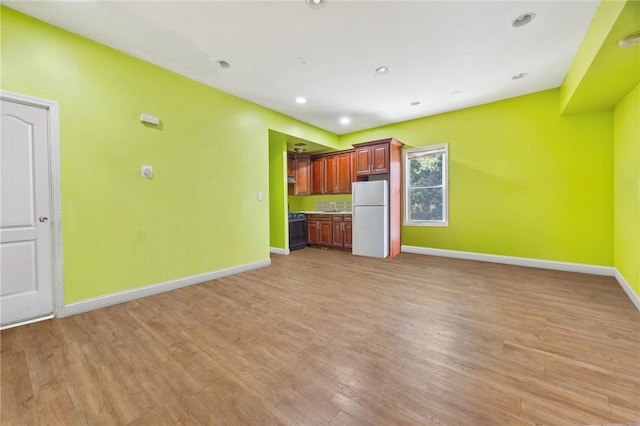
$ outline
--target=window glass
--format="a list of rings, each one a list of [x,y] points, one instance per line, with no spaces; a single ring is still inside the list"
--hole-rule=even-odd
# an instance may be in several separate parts
[[[447,158],[448,148],[447,144],[436,145],[410,149],[404,151],[405,159],[405,225],[411,225],[444,226],[448,225],[447,174]]]

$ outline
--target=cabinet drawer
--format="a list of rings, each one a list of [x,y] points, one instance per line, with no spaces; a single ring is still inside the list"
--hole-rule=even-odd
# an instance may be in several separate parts
[[[343,215],[334,214],[333,216],[332,214],[332,220],[335,221],[343,221]]]
[[[334,215],[326,214],[307,214],[307,221],[332,221],[332,216]]]

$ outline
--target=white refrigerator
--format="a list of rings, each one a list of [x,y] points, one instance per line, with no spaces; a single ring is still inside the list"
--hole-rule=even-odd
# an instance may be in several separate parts
[[[389,196],[388,181],[384,180],[377,181],[357,182],[352,184],[353,226],[352,243],[352,254],[359,255],[384,258],[389,256]]]

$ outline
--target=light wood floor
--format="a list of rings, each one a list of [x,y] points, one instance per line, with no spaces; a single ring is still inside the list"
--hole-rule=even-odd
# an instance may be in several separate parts
[[[5,330],[1,334],[1,424],[55,425],[170,424],[245,425],[299,424],[308,425],[470,425],[531,424],[562,425],[640,422],[640,315],[613,278],[403,254],[393,260],[362,259],[343,252],[309,248],[284,256],[273,255],[274,266],[80,315]]]

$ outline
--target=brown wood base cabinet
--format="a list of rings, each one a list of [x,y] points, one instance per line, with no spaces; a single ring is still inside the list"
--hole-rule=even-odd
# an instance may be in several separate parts
[[[335,214],[332,219],[333,227],[332,244],[334,247],[351,248],[352,246],[352,215],[339,215]]]
[[[307,215],[307,233],[308,243],[311,244],[328,246],[332,245],[333,240],[332,223],[332,215],[328,214],[315,214],[313,215]]]
[[[328,214],[307,214],[307,231],[308,244],[313,245],[317,245],[331,247],[352,248],[352,215]]]

